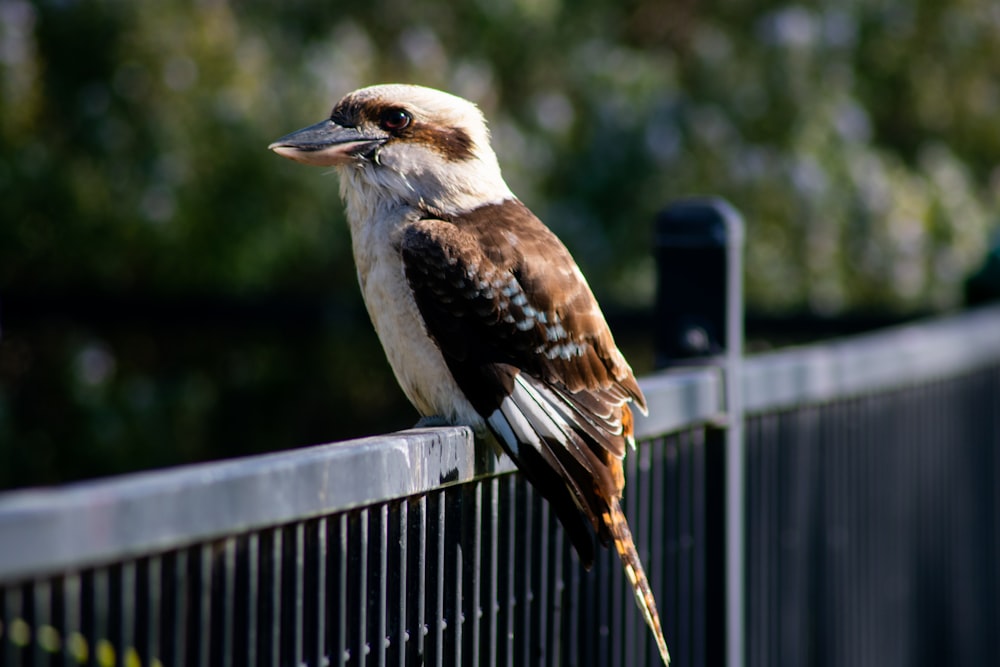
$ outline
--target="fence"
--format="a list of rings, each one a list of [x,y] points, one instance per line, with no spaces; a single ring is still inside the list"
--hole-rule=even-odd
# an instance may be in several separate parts
[[[744,379],[748,468],[747,553],[749,665],[1000,665],[1000,489],[1000,308],[994,308],[846,340],[841,343],[773,354],[748,361]]]
[[[655,665],[656,652],[613,553],[603,551],[591,572],[582,570],[554,514],[508,463],[478,451],[467,428],[448,428],[407,432],[290,452],[0,495],[0,665],[226,666],[231,665]],[[742,359],[742,366],[676,369],[641,380],[652,415],[638,422],[639,448],[626,458],[626,511],[656,595],[675,665],[979,665],[1000,663],[1000,491],[1000,308],[993,307],[915,326]],[[718,341],[727,324],[711,313],[691,320]],[[732,434],[744,426],[735,457]]]

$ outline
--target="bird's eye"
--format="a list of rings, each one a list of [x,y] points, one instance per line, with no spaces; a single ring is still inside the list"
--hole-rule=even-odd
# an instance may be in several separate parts
[[[409,113],[401,109],[390,109],[382,113],[380,120],[380,124],[382,128],[388,131],[398,131],[407,127],[410,123],[412,119]]]

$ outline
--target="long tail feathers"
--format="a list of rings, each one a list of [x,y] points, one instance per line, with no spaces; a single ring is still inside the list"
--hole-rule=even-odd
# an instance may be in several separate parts
[[[625,516],[617,499],[612,499],[608,512],[603,515],[603,520],[608,527],[613,538],[615,547],[623,564],[626,575],[632,585],[637,603],[647,623],[654,635],[664,666],[668,667],[670,661],[668,649],[662,632],[653,594],[641,563]]]

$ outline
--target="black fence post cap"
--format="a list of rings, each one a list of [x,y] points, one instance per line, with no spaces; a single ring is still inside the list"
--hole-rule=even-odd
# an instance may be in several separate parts
[[[742,244],[744,237],[744,228],[742,216],[728,201],[720,197],[691,197],[678,200],[672,203],[658,214],[655,221],[655,247],[668,246],[688,246],[692,247],[723,246],[729,244]]]
[[[656,367],[710,363],[717,363],[727,350],[727,324],[730,318],[739,318],[742,326],[742,278],[741,257],[744,234],[742,216],[730,203],[720,197],[693,197],[676,201],[659,213],[655,220],[655,252],[658,270],[655,322]]]

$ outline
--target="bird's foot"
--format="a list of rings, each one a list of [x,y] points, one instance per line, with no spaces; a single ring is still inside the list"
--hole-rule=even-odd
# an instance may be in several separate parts
[[[424,416],[415,424],[413,428],[425,428],[449,426],[452,424],[441,415]]]

